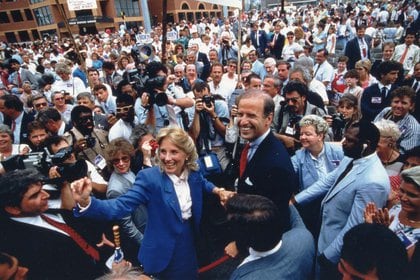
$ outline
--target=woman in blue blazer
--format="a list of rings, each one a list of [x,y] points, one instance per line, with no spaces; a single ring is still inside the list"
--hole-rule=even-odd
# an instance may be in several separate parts
[[[160,279],[198,279],[197,263],[194,245],[194,238],[198,232],[202,211],[202,201],[203,191],[217,194],[222,201],[226,200],[232,193],[216,187],[205,179],[198,170],[196,149],[193,141],[186,132],[179,128],[162,128],[156,138],[159,145],[158,158],[159,166],[154,167],[140,171],[132,188],[125,194],[115,199],[101,201],[90,196],[91,188],[90,180],[86,178],[73,182],[71,186],[74,198],[78,206],[74,211],[76,216],[83,216],[100,219],[113,220],[125,217],[135,210],[141,203],[147,207],[148,219],[141,247],[139,253],[139,260],[143,267],[146,274],[155,276]]]
[[[302,149],[298,150],[292,158],[292,162],[294,169],[298,176],[299,180],[299,191],[306,189],[321,178],[326,175],[337,167],[344,156],[341,145],[327,142],[323,142],[328,131],[328,123],[321,117],[314,115],[307,115],[300,120],[300,141],[302,145]],[[320,204],[323,198],[321,198],[298,209],[307,227],[313,234],[317,234],[318,228],[317,224],[319,216]]]

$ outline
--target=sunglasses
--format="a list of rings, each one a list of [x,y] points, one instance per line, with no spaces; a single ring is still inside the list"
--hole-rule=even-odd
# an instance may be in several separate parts
[[[41,103],[35,104],[34,105],[35,108],[44,107],[48,106],[49,105],[45,102]]]
[[[133,106],[134,105],[130,105],[122,107],[117,107],[116,110],[117,113],[127,113]]]
[[[116,158],[111,160],[112,164],[116,165],[120,163],[121,160],[124,163],[128,163],[130,161],[130,157],[128,156],[123,156],[120,158]]]
[[[64,97],[58,97],[53,99],[56,101],[64,100]]]
[[[290,100],[292,103],[296,103],[302,98],[300,97],[295,97],[293,98],[285,98],[285,102],[288,103],[289,103]]]

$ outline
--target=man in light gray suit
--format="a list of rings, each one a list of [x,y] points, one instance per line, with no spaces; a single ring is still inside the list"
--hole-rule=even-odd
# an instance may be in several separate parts
[[[26,82],[26,81],[31,83],[31,87],[34,91],[38,89],[38,82],[35,76],[27,69],[22,68],[19,61],[13,58],[9,60],[10,67],[15,71],[10,75],[9,79],[9,83],[14,84],[10,86],[9,90],[13,88],[14,87],[16,87],[19,94],[23,92],[23,88],[22,87],[24,82]]]
[[[249,280],[258,279],[271,280],[286,279],[301,280],[311,279],[315,254],[315,246],[313,238],[309,231],[305,227],[295,207],[289,205],[290,215],[288,211],[280,211],[274,203],[266,197],[255,195],[248,195],[239,193],[228,200],[226,204],[227,216],[232,228],[237,245],[249,249],[249,254],[232,274],[230,280]],[[291,225],[291,230],[285,231],[289,222]]]
[[[354,124],[346,130],[343,150],[345,157],[341,162],[339,167],[294,197],[294,203],[304,204],[320,196],[325,195],[321,205],[321,228],[318,240],[318,256],[317,260],[320,279],[340,279],[337,268],[340,257],[340,253],[343,242],[343,236],[350,229],[356,225],[364,222],[364,210],[367,202],[373,202],[379,207],[383,207],[387,200],[390,189],[388,176],[375,151],[379,140],[379,130],[370,122],[363,121]]]

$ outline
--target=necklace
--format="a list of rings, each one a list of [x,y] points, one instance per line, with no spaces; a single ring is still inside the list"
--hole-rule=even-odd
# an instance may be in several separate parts
[[[388,157],[387,161],[382,161],[381,159],[382,164],[385,166],[389,165],[391,162],[392,157],[394,153],[394,150],[391,150],[391,152],[389,156]]]

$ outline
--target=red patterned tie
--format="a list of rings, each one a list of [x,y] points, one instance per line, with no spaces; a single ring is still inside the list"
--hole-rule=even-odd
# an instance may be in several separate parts
[[[17,72],[17,76],[18,86],[20,89],[22,86],[22,81],[21,76],[19,72]]]
[[[241,178],[245,170],[247,163],[247,157],[250,146],[250,145],[251,144],[247,143],[242,151],[240,159],[240,164],[239,168],[240,174],[240,176]]]
[[[72,228],[66,224],[56,221],[46,216],[41,214],[41,218],[48,223],[53,226],[67,233],[77,244],[85,253],[92,257],[95,261],[99,261],[100,260],[99,253],[96,249],[87,243],[87,241]]]

